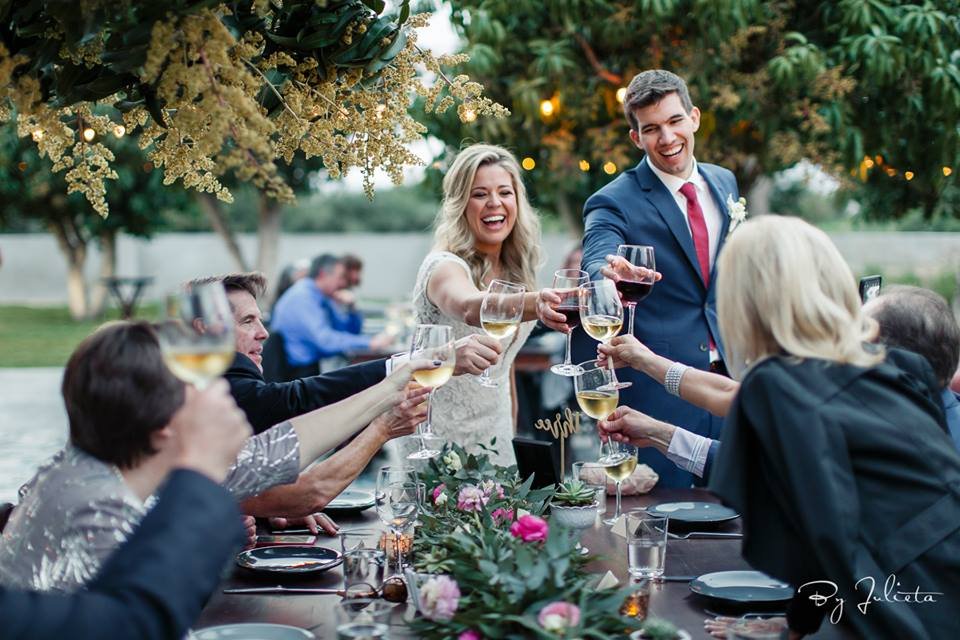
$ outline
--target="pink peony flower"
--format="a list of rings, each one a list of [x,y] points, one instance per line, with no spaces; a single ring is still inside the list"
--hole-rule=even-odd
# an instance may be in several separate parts
[[[491,479],[487,479],[482,482],[480,486],[485,496],[489,497],[495,494],[496,499],[503,499],[505,496],[502,486]]]
[[[489,497],[484,494],[481,489],[473,485],[469,485],[462,487],[459,493],[457,503],[458,509],[465,511],[471,511],[476,512],[481,510],[484,505],[488,502]]]
[[[458,640],[482,640],[482,636],[478,632],[474,630],[468,630],[463,632],[458,636]]]
[[[446,502],[446,497],[444,493],[444,489],[446,488],[444,482],[435,487],[432,493],[432,497],[435,505],[440,505]],[[444,498],[441,500],[441,496]]]
[[[525,542],[538,541],[542,541],[546,540],[549,530],[547,522],[542,518],[532,515],[524,515],[511,525],[510,532],[514,537],[519,537]]]
[[[568,627],[574,627],[578,625],[580,620],[580,610],[576,605],[563,601],[556,601],[545,606],[540,612],[538,616],[538,623],[548,632],[561,634],[565,632]]]
[[[420,612],[428,619],[442,622],[449,621],[457,610],[460,596],[460,591],[455,580],[445,575],[429,578],[419,589],[419,598]]]
[[[494,524],[498,525],[512,522],[514,517],[514,511],[511,509],[501,507],[494,510],[491,514]]]

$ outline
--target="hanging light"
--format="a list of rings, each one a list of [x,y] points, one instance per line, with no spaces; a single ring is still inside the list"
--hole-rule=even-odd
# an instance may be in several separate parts
[[[627,90],[626,87],[621,87],[617,89],[616,94],[615,94],[617,102],[621,104],[624,102]]]
[[[911,171],[905,171],[904,174],[904,178],[908,181],[912,180],[914,177],[914,173]]]
[[[585,172],[589,171],[590,167],[590,163],[585,159],[581,159],[579,162],[579,167],[581,171]]]
[[[550,100],[543,100],[540,104],[540,110],[541,114],[545,117],[549,117],[553,115],[555,111],[554,103]]]
[[[952,168],[947,166],[943,166],[945,167],[942,167],[942,172],[945,177],[949,177],[952,173]]]
[[[89,143],[93,141],[95,137],[95,131],[91,128],[87,127],[82,130],[82,136],[83,140]]]
[[[113,132],[116,138],[120,138],[124,136],[126,132],[125,126],[121,125],[115,125]]]
[[[531,157],[524,157],[521,163],[522,168],[528,171],[535,169],[536,164],[535,160]]]
[[[617,170],[617,166],[613,161],[609,161],[604,164],[602,168],[605,173],[609,175],[613,175]]]

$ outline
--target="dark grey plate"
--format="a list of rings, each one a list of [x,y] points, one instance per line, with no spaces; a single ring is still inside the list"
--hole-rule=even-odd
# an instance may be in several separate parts
[[[347,489],[340,494],[326,505],[323,510],[326,512],[339,512],[343,513],[350,512],[361,512],[375,505],[375,498],[373,492],[353,489]]]
[[[758,603],[788,601],[793,597],[794,592],[793,588],[786,584],[757,571],[724,571],[702,575],[690,582],[689,587],[692,592],[704,596],[720,600],[744,603]]]
[[[648,513],[659,516],[668,516],[672,521],[694,523],[719,523],[735,519],[740,517],[737,512],[721,504],[705,502],[674,502],[654,505],[646,509]]]
[[[316,637],[306,630],[291,626],[265,623],[238,623],[205,628],[194,631],[188,635],[187,640],[312,640]]]
[[[341,563],[341,554],[333,549],[317,546],[281,545],[251,549],[238,554],[236,560],[239,566],[256,571],[276,573],[299,574],[325,571],[336,566]]]

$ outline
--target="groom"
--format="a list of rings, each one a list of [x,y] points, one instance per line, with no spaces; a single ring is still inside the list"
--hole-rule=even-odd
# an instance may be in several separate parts
[[[605,256],[615,255],[619,244],[653,245],[657,269],[663,276],[650,295],[636,306],[635,336],[656,353],[694,368],[726,373],[717,321],[714,264],[729,228],[728,198],[739,199],[735,176],[720,166],[698,163],[694,156],[694,135],[700,124],[700,110],[692,104],[685,81],[665,70],[647,70],[633,77],[624,100],[624,111],[630,127],[630,139],[647,156],[635,167],[625,172],[590,197],[584,207],[583,268],[596,280],[611,272]],[[634,384],[620,393],[620,404],[631,406],[655,418],[676,424],[689,425],[694,433],[718,439],[723,421],[670,394],[656,381],[630,369],[622,369],[617,376]],[[660,486],[689,487],[694,478],[652,449],[640,449],[639,461],[650,465],[660,476]],[[682,437],[671,442],[671,450],[684,454],[687,444]]]

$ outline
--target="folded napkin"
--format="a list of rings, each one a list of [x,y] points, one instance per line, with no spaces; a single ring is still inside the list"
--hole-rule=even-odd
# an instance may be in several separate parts
[[[622,495],[634,495],[647,493],[654,487],[660,477],[650,466],[643,464],[638,464],[632,474],[622,482],[621,487]],[[608,478],[600,467],[586,466],[580,471],[580,479],[590,484],[601,484],[605,482],[608,495],[616,493],[616,484]]]

